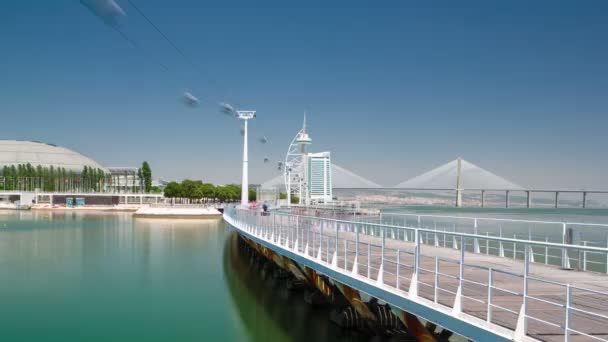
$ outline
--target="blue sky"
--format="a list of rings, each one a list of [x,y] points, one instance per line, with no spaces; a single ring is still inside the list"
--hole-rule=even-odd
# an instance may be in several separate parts
[[[133,166],[148,159],[156,175],[168,179],[195,178],[213,182],[239,182],[241,147],[238,123],[218,113],[217,101],[227,101],[240,108],[258,110],[258,118],[250,125],[252,139],[266,134],[270,141],[266,146],[252,141],[250,180],[260,183],[276,174],[275,162],[283,158],[289,142],[301,124],[303,111],[308,111],[313,151],[331,150],[334,162],[382,185],[393,185],[460,156],[522,185],[537,188],[606,188],[608,107],[608,4],[604,1],[508,1],[440,1],[394,2],[353,1],[343,2],[306,2],[306,7],[289,7],[289,2],[206,2],[195,0],[132,0],[190,57],[199,70],[192,69],[126,1],[117,0],[127,14],[121,29],[139,46],[134,47],[75,0],[35,1],[1,1],[0,6],[0,133],[1,139],[28,139],[53,142],[76,150],[108,166]],[[202,106],[192,110],[178,100],[186,89],[202,99]],[[265,154],[273,160],[272,165],[262,163]]]

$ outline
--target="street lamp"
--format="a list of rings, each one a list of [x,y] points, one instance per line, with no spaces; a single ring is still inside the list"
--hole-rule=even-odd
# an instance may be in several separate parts
[[[243,158],[242,177],[241,206],[246,207],[248,204],[248,141],[248,120],[252,119],[256,117],[255,111],[236,111],[236,115],[238,119],[243,120],[244,124],[243,131],[244,132],[243,136],[244,140],[243,151]]]

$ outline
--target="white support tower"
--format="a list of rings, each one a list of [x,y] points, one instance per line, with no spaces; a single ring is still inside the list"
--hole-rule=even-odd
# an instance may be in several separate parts
[[[462,207],[462,159],[459,157],[457,160],[457,169],[456,190],[456,207],[458,208]]]
[[[289,146],[286,156],[284,174],[288,205],[291,205],[291,200],[292,196],[297,196],[299,204],[305,204],[307,194],[306,157],[306,146],[311,144],[312,141],[306,130],[306,113],[304,115],[303,127],[296,135]]]
[[[248,207],[248,196],[249,192],[248,185],[248,120],[252,119],[256,117],[255,111],[237,111],[237,118],[243,121],[243,135],[244,139],[243,152],[242,180],[241,199],[241,206]]]

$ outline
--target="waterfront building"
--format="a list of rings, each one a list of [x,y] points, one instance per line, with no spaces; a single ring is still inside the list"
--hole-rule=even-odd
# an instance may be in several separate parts
[[[9,140],[0,140],[0,191],[50,193],[144,193],[144,186],[138,167],[104,167],[101,163],[70,149],[52,144],[35,141]],[[153,185],[163,188],[165,182],[161,180],[153,180]],[[15,196],[7,193],[2,196],[6,201]]]
[[[308,153],[306,156],[307,161],[306,165],[307,183],[308,189],[307,194],[306,203],[328,203],[332,201],[332,188],[331,161],[330,152],[323,152],[319,153]]]
[[[13,140],[0,140],[0,168],[9,167],[29,164],[34,168],[40,167],[45,168],[64,169],[75,172],[81,172],[85,166],[94,169],[99,169],[107,171],[101,164],[92,159],[70,149],[52,144],[35,141]]]

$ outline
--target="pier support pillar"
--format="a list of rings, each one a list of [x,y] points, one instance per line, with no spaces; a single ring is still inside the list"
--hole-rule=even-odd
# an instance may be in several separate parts
[[[458,208],[462,207],[462,187],[461,166],[461,158],[458,158],[457,163],[457,171],[456,198],[456,207]]]
[[[481,207],[484,208],[485,206],[485,190],[481,190]]]
[[[558,208],[559,198],[559,191],[556,191],[555,194],[555,200],[554,207],[557,208]]]
[[[582,195],[583,196],[582,199],[582,208],[586,208],[586,204],[587,192],[583,192]]]
[[[506,190],[505,205],[506,208],[509,208],[510,203],[509,198],[509,194],[510,194],[509,190]]]
[[[527,208],[531,208],[532,204],[531,203],[531,191],[526,191],[527,199]]]

